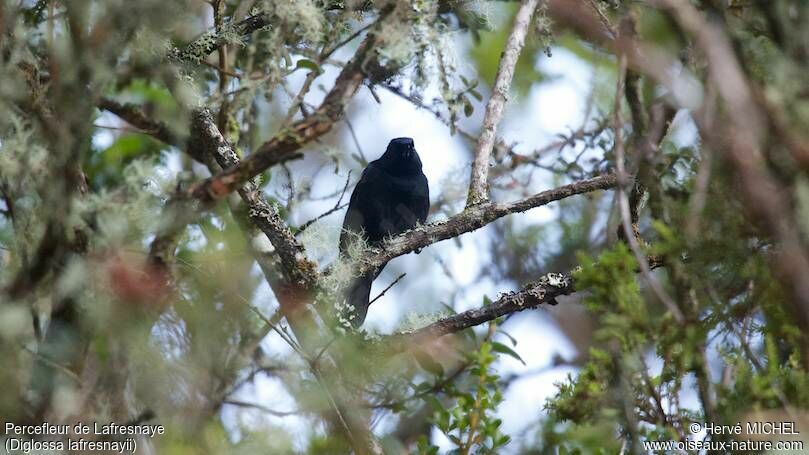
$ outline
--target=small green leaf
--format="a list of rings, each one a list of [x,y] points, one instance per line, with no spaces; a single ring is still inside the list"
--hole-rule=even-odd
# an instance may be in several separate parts
[[[430,383],[426,381],[424,381],[414,386],[414,391],[417,393],[425,393],[432,389],[433,385]]]
[[[463,98],[464,102],[464,113],[466,117],[470,117],[474,112],[474,106],[465,98]]]
[[[517,344],[517,340],[512,336],[506,332],[502,330],[497,330],[497,333],[499,333],[507,337],[511,342],[513,346],[516,346]]]
[[[505,354],[514,358],[521,362],[523,365],[527,365],[521,358],[514,350],[507,346],[501,343],[497,342],[493,342],[491,343],[493,351],[503,354]]]
[[[322,68],[315,62],[311,60],[307,59],[301,59],[296,62],[296,68],[305,69],[309,69],[319,74],[323,72]]]

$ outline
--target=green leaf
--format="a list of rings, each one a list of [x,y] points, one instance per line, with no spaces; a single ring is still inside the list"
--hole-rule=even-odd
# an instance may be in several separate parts
[[[499,437],[498,437],[494,443],[495,447],[502,446],[503,446],[509,443],[511,439],[511,437],[507,435],[503,435]]]
[[[496,332],[501,334],[507,337],[511,342],[513,346],[516,346],[517,344],[517,340],[512,336],[506,332],[502,330],[497,330]]]
[[[320,74],[323,72],[322,68],[315,62],[311,60],[307,59],[301,59],[296,62],[296,68],[303,69],[308,69]]]
[[[474,112],[474,107],[471,103],[467,98],[463,97],[464,109],[464,113],[467,118],[471,116]]]
[[[493,351],[503,354],[505,354],[514,358],[521,362],[523,365],[527,365],[523,360],[514,350],[507,346],[501,343],[497,342],[493,342],[491,343]]]
[[[414,392],[417,393],[425,393],[433,388],[433,384],[429,383],[431,382],[424,381],[414,386]]]

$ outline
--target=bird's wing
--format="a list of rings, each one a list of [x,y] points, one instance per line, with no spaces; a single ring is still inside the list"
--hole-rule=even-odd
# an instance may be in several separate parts
[[[424,224],[426,221],[429,211],[430,200],[429,191],[429,185],[426,177],[422,173],[419,185],[423,188],[423,191],[419,191],[419,196],[416,201],[416,206],[414,211],[419,223]]]
[[[373,190],[375,183],[379,178],[379,171],[375,169],[371,164],[363,172],[352,193],[344,221],[342,226],[339,249],[342,253],[346,249],[352,236],[360,235],[365,236],[364,232],[368,230],[368,223],[373,221],[368,219],[369,214],[369,208],[373,206],[375,193]]]

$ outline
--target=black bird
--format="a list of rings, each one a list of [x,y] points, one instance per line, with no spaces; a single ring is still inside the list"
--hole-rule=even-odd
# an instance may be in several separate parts
[[[399,234],[412,228],[418,223],[425,223],[429,208],[429,191],[428,182],[422,171],[422,164],[412,138],[401,137],[391,140],[384,154],[378,159],[368,164],[363,173],[352,194],[344,221],[340,238],[340,253],[345,254],[352,242],[359,237],[363,238],[369,246],[378,246],[385,238]],[[363,323],[367,313],[372,283],[386,265],[382,265],[357,278],[348,286],[346,294],[346,303],[354,309],[350,322],[356,328]]]

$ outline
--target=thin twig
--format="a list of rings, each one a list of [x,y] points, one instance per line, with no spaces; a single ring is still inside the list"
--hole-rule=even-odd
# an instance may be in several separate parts
[[[102,97],[97,104],[99,108],[111,112],[131,125],[165,143],[171,145],[181,147],[182,143],[181,139],[169,129],[167,125],[151,118],[145,114],[141,107],[134,104],[122,103],[116,101],[110,98]]]
[[[367,159],[364,153],[352,124],[352,123],[348,117],[346,117],[345,122],[349,130],[350,134],[359,154],[363,161],[363,165],[367,164]]]
[[[211,62],[205,61],[204,60],[200,63],[214,69],[221,73],[226,75],[237,79],[241,79],[242,75],[226,69],[218,65]],[[222,93],[223,97],[224,96],[230,93]]]
[[[264,323],[268,327],[274,331],[298,354],[305,359],[306,356],[298,342],[284,330],[279,328],[277,324],[283,316],[280,311],[275,312],[270,318],[266,317],[258,308],[251,304],[247,303],[248,308],[254,312]]]
[[[394,286],[402,279],[406,276],[406,273],[403,273],[400,275],[383,290],[382,290],[380,294],[379,294],[369,302],[369,305],[373,303],[380,298],[385,295],[387,291],[391,289]]]
[[[37,358],[47,365],[54,368],[59,371],[72,380],[77,384],[82,385],[81,378],[74,372],[65,366],[59,363],[40,353],[33,350],[27,346],[23,345],[20,347],[26,352]]]
[[[310,364],[314,366],[313,367],[317,365],[319,361],[328,349],[337,339],[337,337],[333,336],[332,336],[330,340],[321,348],[317,354],[310,362]]]
[[[294,415],[298,415],[302,413],[301,411],[277,411],[260,404],[251,402],[247,402],[238,400],[233,400],[230,399],[222,401],[224,402],[222,403],[239,407],[256,409],[271,415],[279,417],[284,417]]]
[[[347,206],[349,203],[341,204],[341,203],[349,185],[350,179],[351,171],[350,169],[346,178],[346,182],[340,195],[337,202],[334,207],[312,219],[304,223],[297,229],[296,236],[301,234],[305,230],[313,224],[323,218]]]
[[[321,55],[321,60],[324,61],[328,59],[333,53],[358,37],[360,34],[369,29],[376,23],[372,22],[358,29],[353,33],[343,40],[336,44],[332,47],[324,51]]]

